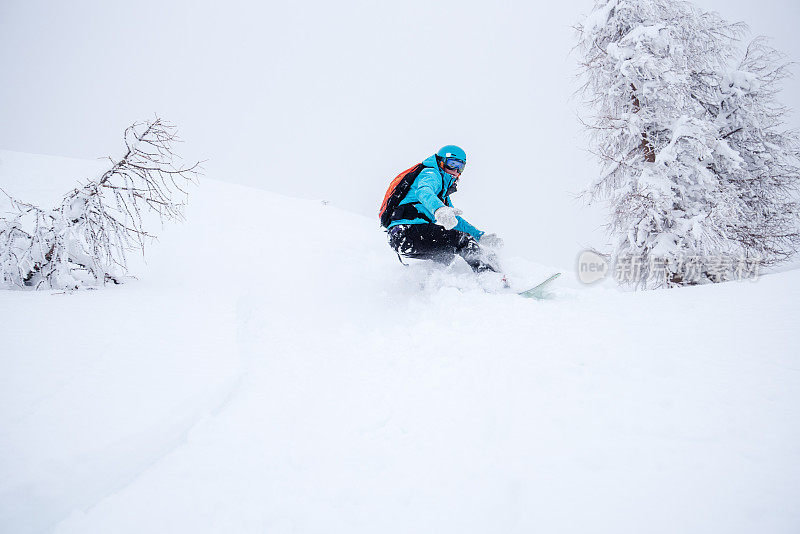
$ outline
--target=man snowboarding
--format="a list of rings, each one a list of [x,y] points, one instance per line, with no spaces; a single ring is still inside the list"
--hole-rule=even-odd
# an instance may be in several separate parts
[[[486,234],[473,226],[460,216],[461,211],[453,207],[449,196],[456,191],[458,181],[466,163],[466,154],[459,146],[447,145],[421,163],[398,175],[389,187],[380,212],[381,222],[387,229],[390,246],[401,256],[412,258],[426,259],[448,264],[459,254],[476,272],[492,271],[500,272],[495,256],[484,249],[484,247],[497,248],[502,246],[502,240],[494,234]]]

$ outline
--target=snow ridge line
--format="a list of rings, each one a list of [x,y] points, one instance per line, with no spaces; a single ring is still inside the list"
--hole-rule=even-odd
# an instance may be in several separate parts
[[[58,531],[60,525],[75,515],[81,516],[88,513],[103,501],[124,491],[178,449],[189,442],[189,436],[196,427],[209,419],[216,418],[230,406],[232,402],[241,392],[245,377],[251,367],[251,359],[250,352],[242,348],[243,331],[240,327],[237,331],[236,351],[240,361],[239,372],[215,393],[210,394],[193,409],[181,410],[162,420],[146,436],[159,436],[165,434],[169,437],[152,453],[144,455],[150,459],[140,461],[130,474],[123,477],[112,487],[101,488],[92,493],[91,504],[74,503],[71,507],[72,513],[65,512],[54,524],[53,531]],[[114,458],[130,458],[141,448],[130,445],[127,440],[128,446],[119,447],[120,453]],[[237,305],[237,317],[241,317],[242,313]],[[142,436],[141,442],[151,441]],[[100,469],[93,472],[104,472]],[[240,326],[243,322],[237,321]]]

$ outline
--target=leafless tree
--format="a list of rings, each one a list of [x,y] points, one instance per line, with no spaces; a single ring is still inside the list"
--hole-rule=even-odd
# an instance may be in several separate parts
[[[109,158],[111,165],[102,175],[67,193],[57,207],[47,210],[8,196],[13,211],[0,219],[0,270],[5,288],[35,288],[72,289],[101,285],[107,282],[121,283],[127,271],[126,254],[134,250],[144,252],[145,244],[155,237],[148,229],[153,220],[182,220],[187,194],[186,186],[195,181],[201,171],[199,163],[186,166],[177,165],[173,145],[179,141],[174,125],[157,118],[151,121],[136,123],[127,128],[124,133],[126,152],[119,160]]]

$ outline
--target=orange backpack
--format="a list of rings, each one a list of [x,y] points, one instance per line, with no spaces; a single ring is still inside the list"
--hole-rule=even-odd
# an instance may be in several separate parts
[[[392,215],[409,191],[416,178],[425,167],[423,163],[419,163],[414,166],[402,172],[393,179],[388,188],[379,211],[379,216],[381,224],[384,228],[388,227],[392,220]]]

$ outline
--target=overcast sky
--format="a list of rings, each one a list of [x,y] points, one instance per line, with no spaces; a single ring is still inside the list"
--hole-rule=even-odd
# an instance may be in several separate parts
[[[189,158],[207,159],[207,176],[289,194],[329,200],[346,209],[373,215],[392,176],[448,143],[460,144],[468,151],[469,163],[454,201],[479,228],[504,234],[513,250],[562,266],[587,245],[598,245],[601,211],[584,209],[571,198],[597,172],[597,164],[588,157],[575,115],[579,103],[571,98],[576,63],[572,25],[591,9],[591,1],[532,2],[528,1],[471,2],[449,1],[226,2],[141,0],[136,2],[3,0],[0,4],[0,120],[0,148],[85,158],[119,154],[122,129],[131,122],[157,114],[176,123],[186,143],[179,148]],[[700,0],[696,4],[749,24],[753,33],[771,36],[775,47],[800,60],[800,3],[795,0]],[[800,108],[800,81],[789,80],[781,99],[792,108]]]

